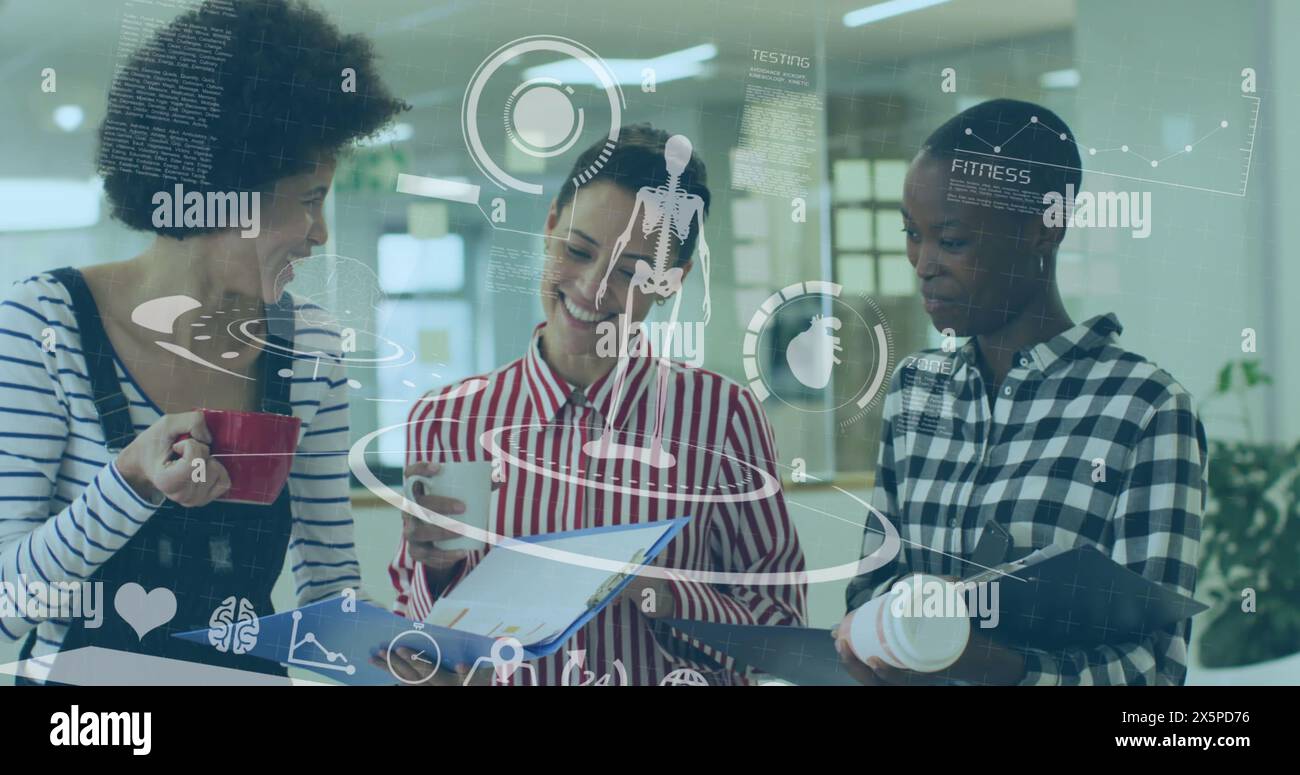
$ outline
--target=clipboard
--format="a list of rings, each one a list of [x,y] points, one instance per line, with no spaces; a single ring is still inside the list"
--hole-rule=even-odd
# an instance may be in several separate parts
[[[498,638],[413,621],[366,602],[336,597],[296,609],[257,618],[257,636],[243,653],[309,671],[348,685],[391,685],[398,681],[389,671],[370,665],[369,658],[384,651],[398,637],[434,643],[441,666],[470,665],[483,658],[488,658]],[[649,546],[631,557],[622,570],[607,577],[588,601],[587,608],[556,635],[541,642],[523,644],[525,662],[554,654],[623,590],[641,569],[654,560],[691,518],[681,517],[674,519],[529,536],[502,542],[487,553],[508,552],[510,543],[552,544],[563,539],[632,530],[657,531]],[[210,644],[207,628],[173,635],[196,643]],[[467,580],[482,568],[482,564],[469,573]]]
[[[967,582],[993,581],[1001,575],[999,625],[984,632],[1004,642],[1051,650],[1132,643],[1205,611],[1209,607],[1161,583],[1151,580],[1120,564],[1090,545],[1067,549],[1052,545],[993,571],[971,576]]]
[[[836,651],[830,630],[797,626],[728,624],[679,619],[666,622],[674,629],[733,658],[737,664],[800,686],[838,686],[859,685],[844,668]]]

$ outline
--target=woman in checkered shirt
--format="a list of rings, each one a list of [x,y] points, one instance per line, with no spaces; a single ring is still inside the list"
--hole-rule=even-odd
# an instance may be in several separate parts
[[[1188,597],[1194,592],[1201,516],[1205,497],[1206,438],[1189,393],[1167,373],[1116,344],[1122,328],[1112,313],[1075,324],[1062,301],[1056,278],[1057,253],[1067,228],[1043,213],[1054,199],[1070,204],[1083,174],[1074,135],[1060,118],[1043,107],[1015,100],[993,100],[964,111],[933,132],[913,161],[905,183],[902,214],[925,309],[949,345],[902,360],[886,399],[873,505],[898,527],[904,544],[893,562],[853,580],[846,595],[849,611],[890,590],[894,582],[914,572],[961,578],[976,570],[971,557],[990,520],[1005,529],[1019,554],[1046,546],[1094,546],[1119,564]],[[1003,646],[976,627],[962,656],[942,675],[897,670],[875,659],[860,663],[840,642],[845,665],[864,685],[950,681],[998,684],[1180,684],[1185,679],[1190,619],[1120,644],[1052,650]],[[868,525],[864,555],[881,544],[877,528]]]

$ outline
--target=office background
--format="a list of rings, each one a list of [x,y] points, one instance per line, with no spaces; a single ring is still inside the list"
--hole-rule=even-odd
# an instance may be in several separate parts
[[[536,241],[500,233],[477,209],[422,203],[393,189],[397,172],[483,182],[461,139],[460,108],[465,85],[482,59],[513,38],[545,31],[582,41],[607,60],[653,61],[660,74],[654,93],[643,92],[639,66],[624,83],[628,119],[689,136],[708,166],[715,201],[706,228],[714,260],[713,313],[704,344],[704,366],[744,382],[743,332],[759,302],[774,290],[808,279],[830,279],[874,300],[889,324],[897,356],[938,342],[916,298],[897,211],[904,166],[928,132],[958,111],[987,98],[1008,97],[1040,102],[1067,120],[1084,146],[1176,149],[1207,134],[1207,115],[1241,106],[1242,69],[1254,69],[1260,109],[1253,133],[1238,121],[1148,176],[1111,151],[1084,157],[1084,188],[1151,191],[1153,207],[1150,237],[1134,240],[1126,229],[1074,229],[1062,249],[1061,289],[1076,320],[1113,310],[1126,328],[1120,343],[1167,368],[1202,401],[1203,421],[1212,440],[1295,446],[1300,436],[1300,356],[1291,338],[1300,328],[1300,310],[1290,299],[1300,287],[1300,264],[1290,247],[1300,241],[1300,194],[1289,184],[1300,168],[1300,58],[1287,33],[1300,27],[1300,7],[1286,0],[1023,1],[959,0],[853,28],[842,18],[867,0],[776,1],[500,0],[317,1],[342,28],[372,36],[391,89],[414,105],[391,134],[342,163],[330,202],[331,242],[323,252],[372,271],[379,294],[351,285],[341,291],[369,304],[373,329],[410,343],[419,357],[409,374],[366,373],[353,404],[354,437],[404,420],[407,404],[366,399],[417,397],[400,379],[429,388],[518,358],[542,312],[537,301],[492,288],[493,250],[537,251]],[[0,2],[0,134],[0,284],[62,265],[83,265],[131,257],[149,241],[108,219],[92,178],[93,139],[117,52],[122,1]],[[744,190],[733,169],[745,129],[747,75],[756,49],[808,57],[813,126],[805,222],[792,221],[789,197]],[[869,494],[879,409],[842,429],[834,413],[767,402],[784,466],[801,457],[811,473],[863,496]],[[791,509],[811,568],[855,560],[864,515],[844,496],[820,483],[788,486]],[[369,594],[386,603],[393,599],[385,571],[401,522],[362,490],[357,497],[357,542]],[[1225,364],[1252,357],[1273,380],[1245,395],[1211,400]],[[829,627],[842,613],[843,582],[814,586],[809,600],[812,623]],[[400,461],[401,434],[387,434],[380,442],[382,464]],[[541,172],[552,191],[573,159],[564,156]],[[844,381],[868,367],[845,341]],[[688,283],[683,310],[699,310],[702,291],[697,273]],[[58,70],[57,94],[37,88],[45,67]],[[1245,328],[1256,330],[1257,353],[1242,353]],[[1294,510],[1295,490],[1282,480],[1282,507]],[[287,576],[277,590],[279,607],[292,605]],[[943,90],[945,67],[955,72],[955,91]],[[1193,670],[1191,680],[1217,680],[1213,672]],[[1239,680],[1284,680],[1272,671]],[[1296,546],[1273,546],[1272,551],[1295,557]]]

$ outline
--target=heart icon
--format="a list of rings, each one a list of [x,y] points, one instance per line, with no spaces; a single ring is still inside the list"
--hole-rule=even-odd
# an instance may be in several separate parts
[[[839,338],[831,332],[840,330],[842,324],[838,318],[814,315],[807,329],[793,338],[787,346],[786,355],[789,368],[798,381],[810,389],[820,390],[829,384],[834,366],[841,362],[835,353],[842,350]]]
[[[164,587],[155,588],[147,593],[141,585],[133,582],[122,585],[117,591],[114,600],[115,608],[119,615],[136,633],[141,640],[150,631],[169,622],[176,615],[177,601],[172,591]]]

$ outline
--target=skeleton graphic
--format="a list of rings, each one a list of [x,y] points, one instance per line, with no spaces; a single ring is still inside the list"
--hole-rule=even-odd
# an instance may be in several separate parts
[[[600,458],[636,458],[660,469],[675,466],[675,457],[662,448],[661,440],[666,407],[670,351],[680,309],[683,268],[670,266],[670,240],[674,235],[683,245],[690,234],[693,223],[698,221],[698,243],[704,281],[703,316],[706,325],[711,317],[709,249],[704,234],[704,202],[701,197],[679,188],[681,176],[690,160],[693,150],[690,141],[682,135],[673,135],[666,141],[664,155],[669,178],[665,186],[639,188],[626,230],[616,240],[605,275],[597,291],[596,301],[598,309],[606,291],[609,277],[628,243],[640,213],[642,234],[647,238],[658,233],[653,266],[639,259],[627,293],[626,319],[631,320],[635,291],[674,299],[668,331],[659,358],[656,418],[649,446],[645,448],[612,443],[613,425],[619,411],[628,364],[628,331],[622,333],[611,408],[602,438],[583,445],[587,455]]]

